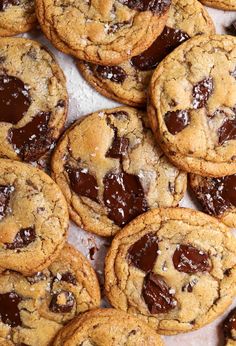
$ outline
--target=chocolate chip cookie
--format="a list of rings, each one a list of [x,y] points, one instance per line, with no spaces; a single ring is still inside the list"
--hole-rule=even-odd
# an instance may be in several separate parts
[[[166,25],[162,33],[147,50],[139,55],[132,58],[127,61],[115,66],[106,66],[96,65],[80,60],[77,64],[79,69],[86,80],[99,92],[105,96],[126,104],[137,106],[142,106],[146,104],[147,94],[147,89],[154,70],[163,58],[183,42],[193,36],[201,34],[212,34],[215,32],[214,25],[206,10],[197,0],[173,0]]]
[[[235,346],[236,344],[236,308],[232,309],[224,321],[222,325],[223,332],[225,340],[224,346]]]
[[[236,109],[235,105],[236,89],[236,53],[235,49],[236,37],[224,35],[198,36],[184,43],[162,61],[153,74],[150,86],[150,99],[148,112],[152,127],[158,141],[165,153],[176,166],[186,171],[206,176],[219,177],[234,174],[236,170],[236,157],[235,153],[236,137]]]
[[[48,346],[60,328],[74,317],[80,313],[99,306],[100,304],[100,290],[96,275],[92,267],[82,254],[77,251],[70,245],[66,245],[63,249],[58,258],[46,269],[31,276],[26,277],[15,272],[6,271],[0,275],[0,316],[1,320],[0,331],[0,343],[8,340],[9,345],[13,345]]]
[[[53,177],[62,190],[68,202],[71,218],[80,226],[86,230],[104,236],[109,236],[113,235],[134,218],[151,208],[162,206],[176,206],[182,197],[186,189],[186,175],[171,165],[157,145],[149,127],[145,113],[129,107],[120,107],[95,113],[76,123],[68,129],[53,154],[52,163]]]
[[[12,36],[21,33],[26,32],[33,28],[36,24],[36,16],[34,8],[34,0],[0,0],[0,36]]]
[[[63,128],[66,119],[67,111],[67,98],[66,83],[64,75],[54,58],[47,49],[37,42],[30,40],[19,38],[1,38],[0,41],[0,144],[0,157],[9,158],[16,160],[31,161],[36,161],[43,155],[53,147]]]
[[[163,29],[166,21],[171,0],[142,0],[138,1],[130,0],[96,0],[69,2],[62,0],[58,2],[51,0],[36,0],[36,11],[39,22],[47,38],[60,50],[77,58],[103,65],[109,65],[116,64],[129,59],[131,57],[140,53],[150,46]]]
[[[236,10],[236,0],[200,0],[203,4],[211,7],[226,10]]]
[[[236,227],[236,217],[235,219],[236,211],[236,174],[219,178],[202,177],[200,176],[191,174],[189,179],[192,190],[197,199],[203,207],[203,211],[218,218],[228,226],[234,228]]]
[[[26,164],[15,161],[0,159],[0,270],[9,269],[28,275],[46,268],[58,255],[64,244],[68,226],[68,216],[67,205],[63,195],[58,187],[51,178],[42,171]]]
[[[84,313],[81,317],[78,317],[70,322],[67,326],[60,330],[52,346],[64,346],[65,344],[69,346],[78,345],[117,346],[163,346],[163,343],[158,334],[144,323],[143,323],[138,319],[121,311],[113,309],[98,309]]]
[[[236,272],[236,240],[227,227],[214,218],[194,210],[182,208],[163,208],[152,210],[138,217],[121,231],[114,239],[106,259],[105,274],[105,285],[107,296],[114,307],[133,314],[146,322],[157,331],[164,334],[171,334],[191,331],[199,328],[212,321],[223,312],[230,305],[235,294]]]

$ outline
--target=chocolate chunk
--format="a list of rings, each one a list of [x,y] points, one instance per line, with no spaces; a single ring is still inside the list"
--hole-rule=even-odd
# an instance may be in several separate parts
[[[158,64],[169,54],[177,47],[182,43],[190,38],[188,34],[178,29],[174,29],[166,26],[163,31],[161,35],[157,37],[156,41],[145,51],[141,54],[132,58],[131,59],[131,64],[138,69],[142,71],[146,71],[150,70],[155,69]]]
[[[66,291],[61,291],[58,293],[53,294],[50,304],[49,308],[52,312],[57,313],[68,313],[72,310],[75,303],[75,298],[73,294],[73,293]]]
[[[47,276],[42,272],[37,272],[37,273],[31,276],[26,277],[27,281],[31,284],[34,284],[47,279]]]
[[[224,121],[222,125],[218,130],[219,140],[219,144],[221,145],[227,141],[236,139],[236,118],[232,119],[228,119]]]
[[[236,174],[234,175],[227,176],[220,178],[202,178],[203,180],[198,187],[194,187],[194,191],[196,194],[197,198],[203,206],[203,210],[209,214],[215,216],[223,214],[227,210],[233,207],[236,207]]]
[[[54,141],[51,136],[51,130],[48,126],[49,121],[51,113],[49,112],[39,112],[30,122],[23,127],[19,128],[10,128],[8,135],[8,141],[12,144],[14,149],[23,161],[35,161],[41,157],[45,153],[49,150]]]
[[[232,35],[236,36],[236,20],[234,20],[229,26],[225,27],[225,29],[227,32],[228,33]]]
[[[29,92],[29,87],[24,84],[21,80],[15,77],[6,75],[0,75],[0,122],[5,122],[13,124],[17,124],[23,117],[26,113],[31,103],[31,98]]]
[[[0,12],[4,12],[10,5],[14,6],[18,6],[20,4],[20,0],[0,0]]]
[[[187,110],[176,110],[178,111],[167,112],[164,117],[164,120],[168,130],[172,135],[175,135],[180,132],[186,127],[188,126],[190,122],[190,118],[189,113]]]
[[[143,287],[142,290],[142,295],[146,304],[147,304],[149,310],[151,314],[165,313],[173,309],[177,306],[177,301],[174,296],[169,292],[171,291],[167,284],[161,276],[155,273],[151,272],[145,276]]]
[[[133,9],[139,11],[151,11],[155,14],[161,14],[166,12],[170,5],[171,1],[172,0],[119,0],[119,2],[127,6],[131,9]]]
[[[69,272],[61,273],[63,274],[58,274],[58,275],[54,277],[53,282],[63,281],[75,285],[77,284],[77,281],[75,277],[72,273],[68,271]]]
[[[194,85],[192,94],[193,96],[193,107],[194,109],[198,109],[206,106],[208,100],[212,93],[213,89],[213,80],[210,76],[209,78],[206,78]]]
[[[158,255],[157,250],[158,252],[158,240],[157,236],[153,233],[148,233],[141,238],[129,248],[128,253],[128,260],[132,265],[141,270],[145,272],[151,271],[153,269],[156,259]]]
[[[129,145],[129,139],[124,137],[118,137],[116,133],[115,134],[112,145],[111,146],[107,152],[106,155],[106,157],[117,158],[115,159],[120,159],[127,154],[128,149]]]
[[[65,168],[69,178],[71,187],[75,193],[81,196],[87,197],[93,200],[94,201],[98,202],[98,191],[99,187],[98,187],[96,178],[92,175],[90,174],[86,168],[74,168],[66,164]]]
[[[98,65],[95,70],[96,74],[100,77],[104,79],[107,79],[113,82],[120,84],[122,84],[127,77],[127,75],[125,71],[119,66],[102,66]]]
[[[60,108],[64,108],[66,104],[66,102],[64,100],[60,99],[57,104],[56,107]]]
[[[10,185],[0,185],[0,220],[3,219],[7,212],[10,199],[10,196],[13,191],[14,191],[14,187]]]
[[[176,270],[180,272],[189,273],[193,273],[209,271],[211,270],[211,265],[208,254],[190,245],[178,245],[174,253],[173,258],[173,263]]]
[[[26,247],[30,244],[35,241],[36,237],[35,227],[30,227],[28,228],[24,228],[19,231],[16,235],[14,240],[13,243],[7,243],[5,244],[7,249],[11,250],[18,249]]]
[[[123,171],[123,172],[114,173],[112,172],[107,173],[103,180],[104,186],[104,194],[103,196],[104,202],[109,211],[108,216],[116,224],[121,227],[129,222],[139,215],[143,213],[148,210],[148,205],[144,193],[142,186],[139,179],[136,175],[130,174]]]
[[[230,339],[235,340],[236,340],[236,308],[234,308],[228,315],[224,321],[223,324],[223,332],[226,340]]]
[[[22,322],[20,316],[20,312],[18,306],[18,305],[22,300],[22,299],[17,293],[13,292],[8,292],[10,293],[0,294],[0,320],[1,322],[10,326],[13,327],[21,326]]]

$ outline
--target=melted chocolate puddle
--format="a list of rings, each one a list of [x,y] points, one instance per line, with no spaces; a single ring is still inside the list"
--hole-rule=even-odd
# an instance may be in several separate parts
[[[176,249],[173,256],[173,262],[174,266],[177,271],[186,273],[191,274],[199,272],[204,272],[208,271],[208,273],[211,269],[211,267],[210,260],[208,254],[190,245],[179,245]]]
[[[13,328],[22,325],[22,322],[20,316],[20,311],[18,307],[18,305],[22,300],[22,299],[17,293],[13,292],[8,292],[10,293],[0,294],[0,318],[1,322],[10,326]]]
[[[228,119],[224,121],[222,125],[219,129],[218,131],[219,137],[219,144],[221,145],[225,142],[231,140],[235,140],[236,138],[236,118],[232,119]]]
[[[100,78],[107,79],[111,81],[116,83],[121,84],[124,82],[127,77],[127,75],[125,71],[119,66],[102,66],[98,65],[95,70],[95,72]]]

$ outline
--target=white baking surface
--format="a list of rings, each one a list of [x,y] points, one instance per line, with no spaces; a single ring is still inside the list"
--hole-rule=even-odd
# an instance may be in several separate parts
[[[67,79],[67,87],[69,95],[69,104],[68,125],[83,115],[106,108],[110,108],[120,105],[108,99],[97,93],[80,75],[75,64],[74,59],[56,50],[42,34],[40,29],[32,33],[20,35],[21,36],[37,40],[46,45],[54,54],[65,74]],[[108,247],[108,240],[97,237],[82,230],[71,222],[69,234],[69,242],[75,246],[89,259],[96,270],[101,282],[104,279],[102,273],[103,269],[104,257]],[[211,324],[195,332],[188,333],[175,336],[164,337],[166,346],[223,346],[222,337],[219,326],[221,321],[227,313]],[[225,27],[229,26],[233,20],[236,20],[236,12],[223,11],[208,8],[209,13],[215,22],[217,33],[221,34],[225,33]],[[187,192],[180,205],[186,207],[197,209],[188,192]],[[93,247],[97,248],[93,261],[89,258],[89,249]],[[106,306],[107,303],[104,301],[102,306]],[[191,300],[188,307],[191,309]],[[236,306],[236,299],[234,304]]]

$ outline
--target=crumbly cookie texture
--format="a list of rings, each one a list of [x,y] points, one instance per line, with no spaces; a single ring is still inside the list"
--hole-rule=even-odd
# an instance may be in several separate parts
[[[49,346],[60,328],[80,313],[99,307],[100,303],[100,289],[96,275],[92,267],[82,254],[66,243],[58,258],[46,269],[31,276],[25,277],[15,272],[6,271],[0,275],[0,344],[8,341],[10,345],[23,345],[38,346],[40,341],[40,346]]]
[[[11,269],[22,273],[28,275],[46,268],[58,255],[64,244],[67,232],[68,224],[68,213],[66,201],[63,195],[58,187],[51,178],[42,171],[29,165],[15,161],[0,159],[0,270]]]
[[[106,96],[120,102],[133,106],[144,106],[146,103],[148,86],[152,75],[155,68],[161,60],[175,48],[183,42],[191,37],[201,34],[215,34],[215,29],[212,20],[203,6],[196,0],[172,0],[168,18],[164,31],[145,52],[116,66],[101,66],[92,64],[81,60],[77,62],[77,66],[84,77],[97,91]]]
[[[37,22],[36,17],[34,6],[34,0],[1,0],[0,5],[0,36],[12,36],[17,34],[26,32],[30,30],[35,27]]]
[[[66,89],[66,81],[63,73],[50,52],[43,46],[37,42],[31,40],[19,38],[0,38],[0,157],[26,161],[36,161],[52,148],[56,140],[59,136],[63,128],[66,119],[68,95]]]
[[[117,0],[91,0],[87,1],[81,0],[68,2],[64,0],[57,1],[51,0],[36,0],[36,11],[39,22],[45,34],[58,49],[66,53],[81,59],[95,63],[109,65],[116,64],[126,60],[131,57],[140,53],[151,45],[154,40],[162,31],[166,21],[171,0],[161,0],[155,1],[145,0],[139,1]]]
[[[114,307],[135,315],[144,321],[161,334],[172,334],[191,331],[199,328],[209,323],[222,313],[230,305],[235,294],[236,271],[235,267],[236,261],[236,240],[225,225],[213,218],[200,212],[183,208],[162,208],[153,210],[138,217],[122,230],[114,239],[106,259],[105,272],[105,286],[108,298]]]
[[[93,345],[102,346],[163,346],[163,343],[159,335],[152,329],[138,319],[121,311],[113,309],[98,309],[84,313],[79,317],[73,320],[59,332],[52,346],[61,346],[65,344],[69,346],[75,345],[82,345],[91,346]]]
[[[156,144],[151,131],[148,126],[146,114],[133,108],[127,107],[120,107],[94,113],[83,120],[80,120],[67,130],[54,152],[52,160],[52,171],[53,177],[63,192],[68,203],[71,217],[77,224],[86,230],[104,236],[110,236],[115,234],[127,223],[150,208],[161,206],[176,206],[182,197],[186,189],[186,175],[177,169],[169,162]]]
[[[236,10],[236,0],[200,0],[203,4],[211,7],[226,10]]]
[[[236,174],[219,178],[202,177],[202,176],[191,174],[189,178],[191,188],[198,201],[199,201],[203,208],[203,211],[209,214],[218,218],[228,226],[232,228],[236,228],[236,193]]]
[[[236,111],[235,107],[236,85],[236,47],[236,38],[232,36],[221,35],[195,37],[184,43],[162,61],[154,73],[150,85],[150,98],[148,113],[152,128],[161,147],[172,162],[183,170],[205,176],[217,177],[234,174],[236,170],[236,157],[235,153],[236,133]]]

